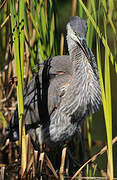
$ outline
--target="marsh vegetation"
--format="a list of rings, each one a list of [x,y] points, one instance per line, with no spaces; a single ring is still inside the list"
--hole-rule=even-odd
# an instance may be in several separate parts
[[[82,0],[63,1],[41,0],[22,0],[18,1],[12,0],[0,0],[0,149],[0,176],[3,178],[19,179],[19,177],[30,179],[35,178],[36,174],[35,168],[37,168],[40,174],[39,163],[37,155],[37,151],[35,151],[30,141],[30,137],[25,134],[24,116],[23,97],[23,92],[24,88],[31,79],[32,76],[38,69],[36,65],[49,57],[57,55],[67,54],[67,51],[65,35],[65,28],[63,29],[68,21],[69,17],[67,16],[77,15],[86,19],[88,24],[87,42],[89,48],[91,48],[96,57],[98,66],[102,95],[103,106],[101,112],[87,118],[83,125],[82,132],[85,150],[84,157],[84,168],[85,176],[90,177],[94,177],[98,176],[111,178],[117,177],[117,167],[116,163],[117,159],[116,133],[117,127],[116,119],[117,113],[117,95],[116,91],[117,85],[117,16],[117,0],[102,0],[104,1],[89,0],[84,3]],[[5,134],[5,130],[16,108],[17,103],[18,105],[19,119],[19,142],[17,143],[10,142],[8,145],[4,145]],[[58,176],[54,168],[54,161],[52,165],[47,155],[44,154],[44,164],[41,170],[47,175],[58,178]],[[76,168],[70,178],[74,179],[82,172]],[[74,141],[78,141],[78,137],[76,137]],[[76,152],[78,148],[75,146]]]

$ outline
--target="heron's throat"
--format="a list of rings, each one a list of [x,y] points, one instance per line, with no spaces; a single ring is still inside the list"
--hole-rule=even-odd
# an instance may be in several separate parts
[[[85,58],[86,60],[86,56],[80,45],[79,45],[75,42],[71,42],[71,45],[68,45],[70,57],[72,62],[73,67],[72,65],[73,69],[73,74],[75,72],[76,73],[82,64],[86,63],[82,61],[84,61]]]
[[[72,38],[70,35],[70,33],[68,30],[67,39],[68,49],[70,57],[73,63],[73,65],[77,66],[76,65],[76,64],[79,59],[83,54],[84,56],[84,52],[81,46],[74,40]]]

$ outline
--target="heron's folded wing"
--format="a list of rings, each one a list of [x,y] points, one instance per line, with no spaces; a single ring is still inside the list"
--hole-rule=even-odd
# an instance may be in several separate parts
[[[48,109],[49,115],[60,105],[62,98],[64,95],[66,91],[68,86],[72,79],[72,63],[70,59],[70,56],[54,56],[56,57],[52,58],[49,71],[49,79],[48,96]]]

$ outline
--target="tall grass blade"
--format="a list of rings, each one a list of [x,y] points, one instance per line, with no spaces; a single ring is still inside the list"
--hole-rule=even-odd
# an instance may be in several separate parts
[[[20,42],[20,52],[21,66],[21,74],[22,82],[23,84],[23,80],[24,74],[23,74],[24,60],[24,0],[20,0],[19,3],[19,34],[20,40],[19,38]]]
[[[61,43],[60,49],[60,53],[62,57],[63,54],[64,42],[64,36],[62,32],[61,37],[61,42],[60,45]]]
[[[108,175],[109,177],[113,178],[113,159],[112,144],[112,113],[111,106],[112,108],[111,101],[111,88],[110,73],[109,58],[109,53],[105,47],[105,93],[107,105],[107,112],[108,110],[107,114],[108,118],[105,118],[106,124],[107,137],[108,145],[108,165],[107,169]],[[104,22],[105,22],[104,24],[105,38],[107,42],[107,32],[106,28],[107,24],[107,20],[105,14],[104,15]]]
[[[109,15],[112,19],[113,8],[114,10],[114,4],[113,0],[108,0],[109,10]]]
[[[72,0],[72,16],[76,16],[77,4],[77,0]]]
[[[47,29],[47,17],[45,11],[45,1],[41,0],[40,1],[40,7],[41,5],[40,12],[40,21],[41,29],[40,27],[41,33],[41,34],[43,37],[43,41],[45,42],[46,41],[46,37],[47,31],[46,33]]]
[[[51,54],[54,42],[54,15],[53,13],[51,18],[50,25],[50,37],[49,35],[50,42],[48,56],[50,52]]]
[[[96,22],[96,16],[97,18],[96,11],[96,0],[91,0],[91,3],[90,3],[92,7],[93,13],[93,15]]]
[[[87,38],[86,36],[87,40],[87,43],[89,48],[92,49],[93,37],[94,32],[94,28],[89,19],[87,21],[88,27]],[[88,9],[90,13],[91,15],[92,13],[92,3],[89,3]]]
[[[78,0],[78,14],[82,19],[84,14],[83,12],[83,9],[80,3],[79,2]]]
[[[112,15],[114,4],[113,0],[111,1],[112,0],[108,0],[109,7],[109,11],[108,12],[107,6],[107,2],[108,1],[105,0],[101,1],[101,2],[107,15],[108,19],[109,22],[111,26],[114,33],[116,34],[116,32],[117,32],[114,24],[112,19]]]
[[[100,52],[99,40],[98,37],[96,42],[97,52],[97,58],[98,68],[99,72],[100,82],[102,93],[102,99],[104,111],[105,120],[107,135],[108,152],[108,164],[109,164],[108,168],[109,172],[108,170],[108,175],[110,179],[113,179],[113,163],[112,148],[112,129],[110,128],[112,128],[111,123],[112,122],[109,114],[108,101],[106,98],[107,93],[105,93],[104,89],[104,85],[103,80],[101,67]],[[109,59],[108,62],[109,64]],[[110,125],[111,127],[109,127]]]
[[[34,27],[32,27],[36,30],[36,34],[35,41],[37,41],[38,45],[37,47],[38,53],[38,60],[42,60],[41,61],[48,58],[49,57],[53,55],[55,55],[56,47],[56,43],[55,45],[56,40],[55,35],[55,17],[53,9],[53,1],[51,0],[45,1],[41,0],[37,5],[35,2],[36,1],[33,1],[34,7],[32,7],[32,10],[29,6],[28,9],[30,16],[31,22]],[[34,55],[32,56],[35,58],[31,59],[31,63],[33,66],[33,62],[34,61],[32,60],[36,58],[35,54],[34,49],[30,50],[33,51],[30,53]]]
[[[7,123],[7,122],[4,117],[1,111],[0,112],[0,121],[2,124],[4,128],[6,128],[8,124]]]
[[[97,24],[96,26],[96,23],[93,18],[90,14],[87,8],[84,4],[82,0],[79,0],[79,1],[81,4],[85,12],[89,18],[95,29],[99,37],[102,41],[103,44],[106,49],[107,47],[107,49],[109,53],[110,59],[112,63],[113,64],[114,64],[114,60],[113,55],[104,37],[102,33],[101,33],[99,28]]]
[[[19,3],[19,36],[20,52],[19,50],[20,56],[20,67],[21,75],[21,79],[22,85],[21,83],[22,88],[21,86],[22,90],[22,99],[23,99],[23,95],[24,83],[24,79],[23,81],[24,77],[24,0],[20,0]],[[23,100],[21,106],[22,108],[21,113],[22,111],[21,128],[21,147],[22,151],[20,152],[22,152],[21,157],[21,177],[23,177],[26,167],[26,161],[27,163],[26,156],[26,143],[25,130],[24,115],[24,111]]]
[[[113,162],[112,145],[112,123],[111,106],[111,99],[110,82],[110,78],[109,61],[109,55],[112,63],[113,65],[113,59],[114,59],[107,42],[107,38],[104,38],[104,37],[100,31],[99,26],[96,25],[96,23],[88,10],[82,1],[83,0],[79,0],[79,1],[81,4],[86,13],[93,25],[98,35],[98,37],[102,39],[103,44],[105,48],[105,52],[106,54],[105,58],[106,64],[105,73],[106,71],[105,80],[105,89],[104,91],[103,77],[102,79],[101,64],[100,57],[99,46],[99,42],[97,42],[97,53],[98,65],[100,78],[100,82],[102,91],[102,96],[103,106],[104,110],[105,120],[107,135],[108,153],[108,168],[107,166],[108,177],[111,179],[113,179]],[[105,10],[107,8],[106,3],[104,3]],[[109,84],[106,83],[108,82]],[[98,39],[97,41],[99,41]]]
[[[20,1],[19,10],[20,11],[19,16],[17,14],[15,10],[15,1],[13,0],[11,0],[10,3],[11,20],[11,24],[13,37],[13,45],[15,61],[15,66],[16,76],[18,80],[17,87],[17,95],[18,107],[19,125],[19,143],[21,147],[22,151],[21,162],[21,177],[22,179],[26,166],[26,158],[25,141],[25,132],[24,117],[24,113],[23,96],[23,73],[24,49],[24,25],[22,26],[24,19],[24,13],[21,11],[24,11],[24,0],[22,0]],[[22,18],[23,20],[23,21],[21,20]],[[20,42],[21,41],[23,42]]]
[[[37,33],[38,37],[40,37],[40,33],[39,33],[37,25],[33,16],[32,12],[30,11],[29,10],[30,17],[33,24]]]
[[[90,49],[92,49],[93,45],[94,28],[93,25],[92,25],[90,20],[88,19],[87,23],[88,25],[87,40],[87,44]],[[92,115],[90,115],[87,120],[87,125],[88,139],[89,154],[90,155],[91,155],[92,147],[92,136],[91,132],[93,117],[92,119]],[[93,0],[89,1],[88,5],[88,9],[90,13],[90,15],[91,13],[93,17],[94,16],[96,20],[95,4],[95,1],[91,1]],[[92,169],[90,165],[89,167],[89,175],[91,178],[92,174]],[[93,15],[92,13],[93,11]]]

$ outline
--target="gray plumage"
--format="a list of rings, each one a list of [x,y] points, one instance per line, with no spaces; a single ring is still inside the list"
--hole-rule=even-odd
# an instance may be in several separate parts
[[[71,17],[69,22],[67,25],[67,39],[69,54],[69,56],[56,56],[45,61],[43,65],[41,66],[39,71],[32,79],[26,88],[24,92],[24,101],[25,117],[26,131],[30,134],[33,139],[35,134],[39,144],[46,144],[53,147],[57,145],[57,144],[61,145],[69,141],[78,130],[81,125],[81,123],[85,118],[88,115],[95,112],[99,107],[101,103],[101,92],[98,73],[97,67],[93,53],[87,48],[86,42],[87,24],[85,20],[75,16],[76,17]],[[9,133],[10,139],[17,139],[18,133],[18,120],[17,111],[16,111],[10,123]]]

